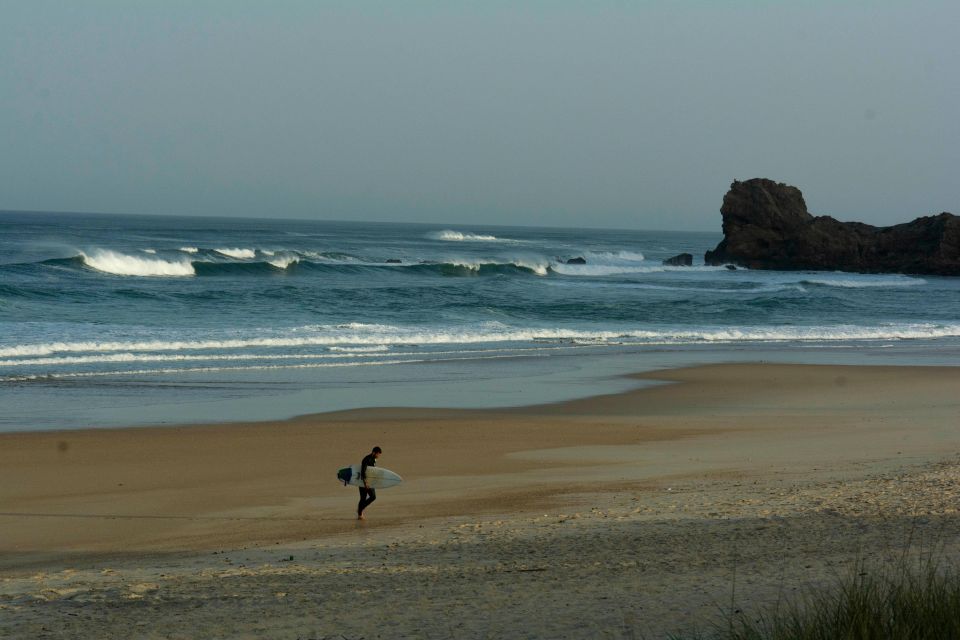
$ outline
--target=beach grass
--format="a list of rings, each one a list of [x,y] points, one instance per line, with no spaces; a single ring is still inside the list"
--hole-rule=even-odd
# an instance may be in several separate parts
[[[751,612],[745,607],[731,607],[710,630],[670,636],[672,640],[924,640],[960,638],[960,575],[954,566],[931,554],[910,560],[905,555],[892,566],[885,567],[860,561],[831,587],[805,590],[795,597],[758,612]]]

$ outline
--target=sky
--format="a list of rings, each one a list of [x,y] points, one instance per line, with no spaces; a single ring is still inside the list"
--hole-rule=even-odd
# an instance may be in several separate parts
[[[0,0],[0,209],[279,218],[719,231],[722,198],[732,180],[765,177],[800,187],[812,213],[885,226],[960,206],[960,2],[679,1],[503,2],[246,1]]]

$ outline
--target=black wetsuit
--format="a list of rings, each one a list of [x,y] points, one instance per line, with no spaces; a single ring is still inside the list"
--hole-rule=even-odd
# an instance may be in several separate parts
[[[361,485],[359,488],[360,498],[358,506],[358,515],[362,515],[364,509],[376,500],[376,493],[374,488],[368,489]],[[368,466],[376,467],[376,457],[371,453],[362,459],[360,475],[362,481],[366,479],[366,470]]]

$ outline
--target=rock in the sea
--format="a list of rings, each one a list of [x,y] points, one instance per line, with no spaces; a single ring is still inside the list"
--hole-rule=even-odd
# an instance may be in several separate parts
[[[686,253],[682,253],[662,261],[662,264],[666,266],[692,266],[693,258],[692,254]]]
[[[399,259],[391,258],[386,260],[387,265],[388,264],[402,264],[402,261]]]
[[[566,264],[580,264],[578,265],[586,264],[586,262],[585,258],[581,257],[574,257],[576,258],[571,258],[566,261]]]
[[[919,274],[960,275],[960,217],[945,212],[935,216],[922,217],[910,222],[889,227],[877,227],[857,222],[841,222],[829,216],[814,216],[809,213],[799,188],[756,177],[746,181],[734,181],[724,198],[722,208],[724,238],[715,249],[706,253],[705,262],[709,265],[735,264],[753,269],[806,270],[835,270],[872,273],[890,272]]]

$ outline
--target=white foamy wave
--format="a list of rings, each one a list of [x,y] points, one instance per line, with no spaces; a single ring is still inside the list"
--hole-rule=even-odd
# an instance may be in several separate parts
[[[546,284],[561,287],[588,287],[595,290],[604,289],[667,291],[689,294],[694,293],[708,293],[716,295],[726,295],[738,297],[748,297],[785,292],[791,292],[808,293],[799,283],[762,286],[751,288],[727,288],[720,286],[713,287],[660,285],[629,281],[625,282],[617,281],[580,283],[576,281],[564,280],[554,280]]]
[[[786,326],[764,327],[718,327],[684,331],[666,331],[652,339],[670,343],[683,343],[718,342],[725,343],[748,342],[760,343],[767,342],[848,342],[882,340],[901,340],[947,338],[960,337],[960,324],[943,325],[927,323],[888,325],[865,327],[854,325],[816,326],[806,327]]]
[[[877,278],[868,277],[860,278],[807,278],[802,281],[803,284],[809,284],[845,288],[865,288],[888,287],[900,287],[919,286],[927,283],[925,279],[902,276],[901,277]]]
[[[374,345],[376,346],[360,347],[343,347],[333,346],[329,347],[329,351],[340,353],[376,353],[388,351],[389,347],[382,345]]]
[[[140,249],[145,253],[154,255],[158,252],[156,250],[151,248],[146,248],[148,249]]]
[[[351,348],[362,346],[464,344],[604,337],[615,338],[625,335],[618,332],[580,332],[557,329],[501,330],[471,332],[426,331],[378,325],[365,325],[352,323],[329,331],[326,335],[218,340],[80,342],[50,343],[0,348],[0,357],[20,357],[47,356],[60,353],[158,352],[259,348],[321,346],[326,347],[341,346]]]
[[[602,264],[628,262],[642,262],[646,260],[645,256],[642,253],[624,250],[618,251],[588,251],[584,255],[588,263],[598,262]]]
[[[479,271],[481,267],[481,262],[471,262],[456,260],[449,262],[454,266],[463,268],[468,269],[474,271]]]
[[[27,375],[0,377],[0,380],[11,381],[21,381],[84,378],[111,377],[138,375],[161,375],[234,371],[272,370],[293,369],[315,369],[349,367],[393,365],[428,362],[424,359],[406,359],[402,360],[385,360],[373,362],[348,362],[289,364],[236,366],[198,367],[147,369],[88,372],[53,373],[40,375]],[[448,358],[448,360],[479,359],[474,357],[471,358]],[[508,356],[486,356],[486,358],[502,358]]]
[[[541,262],[522,260],[513,260],[508,262],[484,261],[469,261],[453,259],[448,264],[458,267],[478,272],[485,266],[506,266],[511,265],[518,268],[526,269],[532,271],[539,276],[546,276],[550,267],[549,262]]]
[[[487,242],[510,241],[505,239],[501,239],[491,235],[485,235],[475,234],[468,232],[462,232],[451,230],[444,230],[428,233],[427,236],[430,239],[444,241],[453,241],[460,242],[467,241],[478,242],[482,241]]]
[[[160,259],[132,256],[109,250],[96,250],[88,254],[81,252],[80,256],[87,266],[101,272],[117,275],[132,276],[192,276],[196,273],[191,263],[187,261],[169,261]]]
[[[290,265],[298,263],[300,259],[298,256],[291,256],[282,256],[268,261],[269,264],[277,268],[282,270],[287,269]]]
[[[302,251],[301,254],[305,259],[322,264],[340,264],[360,266],[379,266],[383,264],[382,262],[375,262],[364,260],[352,255],[332,252],[328,253],[312,251]]]
[[[531,270],[538,276],[547,276],[550,265],[549,263],[530,262],[522,260],[513,261],[514,266]]]
[[[0,377],[0,381],[21,381],[124,376],[137,375],[163,375],[191,373],[222,372],[226,371],[243,372],[258,370],[312,369],[409,364],[432,362],[445,362],[471,360],[484,360],[512,358],[516,356],[508,355],[476,355],[439,358],[425,358],[390,360],[325,363],[277,364],[258,365],[149,369],[85,372],[54,373],[39,375],[27,375]]]
[[[237,259],[250,259],[254,258],[256,253],[253,249],[237,248],[218,248],[213,250],[223,255]]]
[[[364,348],[329,348],[332,353],[318,354],[303,353],[291,354],[227,354],[223,353],[199,354],[111,353],[91,355],[12,359],[0,359],[0,367],[55,366],[82,364],[165,362],[218,361],[303,360],[362,358],[377,357],[390,349],[384,346]],[[390,357],[413,356],[423,356],[422,352],[407,353],[395,352]]]
[[[194,254],[198,253],[199,249],[196,247],[181,247],[179,250],[186,253],[190,254]]]
[[[515,328],[496,324],[464,330],[430,330],[422,328],[352,323],[345,325],[301,329],[303,335],[272,337],[255,337],[221,340],[65,342],[17,345],[0,348],[0,357],[38,357],[64,353],[159,352],[319,346],[349,348],[400,345],[438,345],[592,340],[614,343],[630,340],[654,344],[692,344],[708,342],[828,341],[923,339],[960,337],[960,324],[935,324],[929,323],[886,325],[871,327],[848,325],[801,327],[715,327],[696,330],[670,329],[574,330],[558,328]]]
[[[227,354],[223,353],[201,354],[159,354],[117,353],[82,356],[72,356],[0,360],[0,367],[23,367],[81,365],[115,363],[145,363],[158,362],[171,363],[217,361],[302,361],[325,360],[344,360],[352,358],[362,358],[366,359],[382,357],[390,348],[383,346],[364,348],[342,348],[332,347],[328,350],[334,353],[316,354],[305,353],[289,354]],[[423,358],[426,354],[431,357],[448,356],[462,356],[472,354],[487,355],[495,353],[507,353],[511,354],[562,350],[574,348],[570,345],[548,346],[474,349],[469,349],[391,352],[389,358]],[[584,340],[583,344],[598,344]]]
[[[364,330],[386,332],[396,328],[391,325],[356,322],[350,322],[336,325],[332,328],[339,329]],[[325,331],[331,328],[325,325],[308,325],[297,330],[314,332],[319,331]]]
[[[725,267],[702,266],[698,267],[645,266],[622,264],[572,264],[559,263],[551,265],[551,270],[557,273],[570,276],[599,276],[669,272],[674,271],[685,273],[700,271],[705,272],[715,272],[726,271]]]
[[[726,271],[725,266],[706,266],[702,265],[686,267],[665,266],[659,263],[649,263],[642,252],[623,250],[617,251],[588,251],[582,254],[587,264],[570,264],[562,260],[550,266],[551,270],[557,273],[570,276],[591,276],[598,277],[614,275],[671,272],[687,273],[696,272],[719,272]]]

